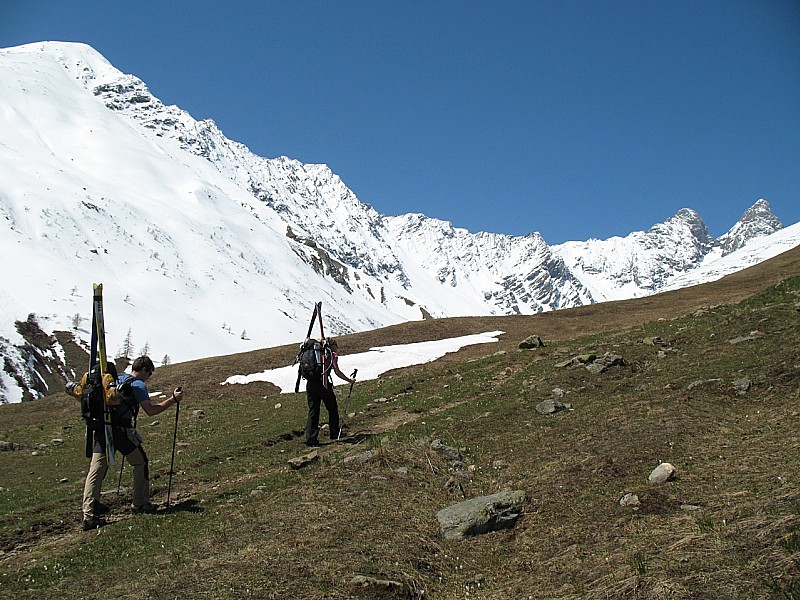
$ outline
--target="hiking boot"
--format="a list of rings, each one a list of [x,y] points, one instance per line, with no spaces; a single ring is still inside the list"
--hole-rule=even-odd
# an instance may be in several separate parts
[[[102,527],[108,523],[105,520],[99,517],[94,516],[92,517],[85,517],[82,522],[82,531],[88,531]]]
[[[138,507],[134,506],[132,508],[132,512],[135,514],[152,514],[157,512],[158,508],[155,504],[149,502],[145,504]]]
[[[93,513],[96,517],[98,515],[107,514],[110,510],[109,506],[98,501],[93,501]]]

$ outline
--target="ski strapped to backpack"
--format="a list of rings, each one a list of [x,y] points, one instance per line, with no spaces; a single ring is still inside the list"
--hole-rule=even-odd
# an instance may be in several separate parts
[[[109,465],[115,465],[112,425],[112,418],[116,407],[122,404],[131,407],[136,406],[131,384],[132,379],[118,384],[117,372],[114,364],[107,361],[102,297],[103,284],[94,284],[93,293],[93,312],[89,364],[89,371],[83,375],[80,382],[67,384],[66,392],[81,400],[81,416],[86,422],[86,457],[91,458],[93,452],[95,435],[102,435],[105,440],[105,447]]]
[[[322,302],[318,302],[314,306],[306,337],[299,350],[293,364],[299,363],[298,373],[295,388],[295,394],[299,391],[300,378],[310,379],[322,377],[323,384],[327,386],[327,375],[332,366],[332,353],[325,340],[322,316]],[[319,321],[320,338],[312,338],[311,335],[316,321]]]

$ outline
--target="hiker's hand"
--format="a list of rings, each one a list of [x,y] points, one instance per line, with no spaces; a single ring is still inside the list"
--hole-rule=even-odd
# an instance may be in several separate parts
[[[172,396],[177,404],[178,403],[183,399],[183,392],[182,387],[177,387],[173,392]]]

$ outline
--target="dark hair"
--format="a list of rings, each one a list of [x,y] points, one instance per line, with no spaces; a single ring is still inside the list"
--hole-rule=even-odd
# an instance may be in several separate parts
[[[131,367],[132,371],[148,371],[153,372],[155,368],[153,363],[151,359],[147,356],[141,356],[135,359]]]

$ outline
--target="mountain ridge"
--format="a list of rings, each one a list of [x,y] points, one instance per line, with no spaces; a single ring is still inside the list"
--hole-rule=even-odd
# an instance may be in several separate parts
[[[0,51],[3,91],[11,109],[1,118],[7,137],[0,153],[5,175],[0,195],[5,257],[27,267],[18,274],[19,285],[2,292],[4,309],[0,309],[0,351],[14,367],[2,375],[0,393],[5,400],[42,395],[48,388],[34,385],[44,366],[30,361],[17,328],[31,314],[44,332],[69,331],[86,343],[89,281],[106,281],[110,295],[109,348],[116,349],[130,332],[162,362],[187,360],[297,341],[305,335],[306,319],[315,300],[324,299],[329,333],[336,335],[430,317],[533,313],[655,293],[686,272],[698,272],[707,258],[740,251],[753,241],[767,238],[783,228],[766,201],[760,199],[724,237],[725,249],[715,244],[698,214],[687,208],[647,231],[603,241],[571,242],[551,247],[535,232],[523,237],[464,230],[423,215],[383,216],[359,199],[328,166],[304,164],[285,156],[271,159],[256,156],[243,145],[226,138],[211,118],[197,121],[177,106],[165,106],[136,76],[123,74],[92,48],[82,44],[44,42]]]

